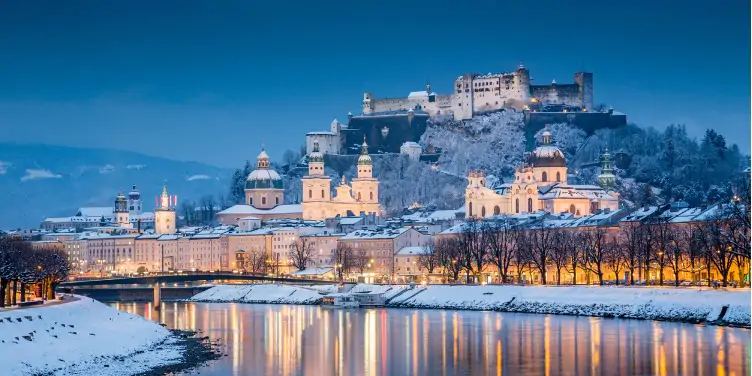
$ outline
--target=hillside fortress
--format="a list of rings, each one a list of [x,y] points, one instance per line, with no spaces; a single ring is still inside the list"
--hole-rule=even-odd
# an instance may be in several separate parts
[[[430,85],[426,85],[426,90],[413,92],[403,98],[390,98],[376,99],[372,93],[364,93],[362,108],[363,115],[401,111],[422,111],[431,116],[453,114],[455,120],[467,120],[475,115],[505,109],[514,109],[520,111],[529,109],[531,104],[544,105],[560,105],[577,108],[583,111],[593,111],[594,104],[593,87],[593,74],[588,72],[578,72],[574,74],[574,84],[557,84],[555,80],[550,85],[532,85],[529,71],[521,63],[515,71],[507,73],[485,74],[465,74],[454,79],[453,94],[437,94],[431,90]]]

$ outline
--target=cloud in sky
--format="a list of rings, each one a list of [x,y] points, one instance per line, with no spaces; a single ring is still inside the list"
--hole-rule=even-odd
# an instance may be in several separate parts
[[[43,179],[49,179],[53,178],[55,179],[62,178],[62,175],[53,173],[49,170],[43,169],[26,169],[26,174],[19,180],[23,181]]]

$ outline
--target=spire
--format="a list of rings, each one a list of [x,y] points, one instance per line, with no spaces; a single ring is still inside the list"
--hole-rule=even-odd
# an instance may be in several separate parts
[[[368,155],[368,146],[366,142],[366,137],[364,134],[363,143],[361,146],[361,155]]]
[[[551,137],[550,126],[547,124],[546,124],[544,132],[542,134],[542,141],[544,145],[549,145],[551,142]]]
[[[269,169],[269,157],[267,153],[265,151],[265,147],[263,142],[262,144],[262,149],[260,153],[257,158],[257,168],[260,169]]]
[[[609,152],[607,147],[606,147],[601,157],[601,165],[602,163],[601,173],[597,176],[598,181],[603,188],[608,190],[612,188],[615,182],[615,176],[613,172],[612,163]]]
[[[429,96],[432,93],[430,83],[427,83],[426,86],[426,91]]]

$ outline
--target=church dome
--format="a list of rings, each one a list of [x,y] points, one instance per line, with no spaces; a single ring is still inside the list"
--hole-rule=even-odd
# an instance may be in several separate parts
[[[543,143],[534,150],[530,155],[529,163],[534,167],[566,167],[566,160],[562,151],[557,147],[551,144],[551,134],[547,126],[542,135],[543,139]]]
[[[369,154],[368,153],[368,146],[366,142],[365,136],[364,135],[364,140],[362,145],[361,148],[361,154],[358,159],[358,165],[370,165],[372,164],[372,160]]]
[[[269,157],[263,149],[257,158],[257,169],[251,172],[248,176],[245,185],[245,189],[283,189],[283,184],[281,176],[274,170],[270,168]]]

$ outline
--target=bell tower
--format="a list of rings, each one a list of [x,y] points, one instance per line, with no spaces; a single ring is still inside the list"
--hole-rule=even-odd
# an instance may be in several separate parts
[[[309,173],[302,178],[302,187],[303,201],[302,205],[303,213],[303,219],[318,220],[324,219],[328,210],[327,206],[331,201],[331,178],[324,173],[324,156],[320,151],[318,137],[313,142],[313,150],[309,156]]]
[[[600,173],[597,178],[599,183],[604,190],[609,191],[613,190],[614,185],[616,177],[613,172],[612,163],[610,155],[607,148],[606,148],[601,158],[602,167]]]
[[[155,221],[155,234],[174,234],[176,231],[176,218],[175,207],[177,203],[177,196],[169,196],[167,190],[165,183],[161,195],[157,199],[157,206],[154,211]]]
[[[357,178],[353,179],[351,183],[354,197],[357,202],[368,204],[373,204],[363,210],[368,213],[373,212],[378,213],[378,180],[373,178],[372,165],[372,160],[368,152],[368,147],[365,136],[361,149],[361,153],[357,162]],[[375,205],[376,209],[371,206]]]
[[[117,196],[114,205],[114,212],[116,217],[117,225],[123,228],[132,228],[132,224],[130,222],[130,214],[128,208],[128,201],[125,196],[121,191]]]

